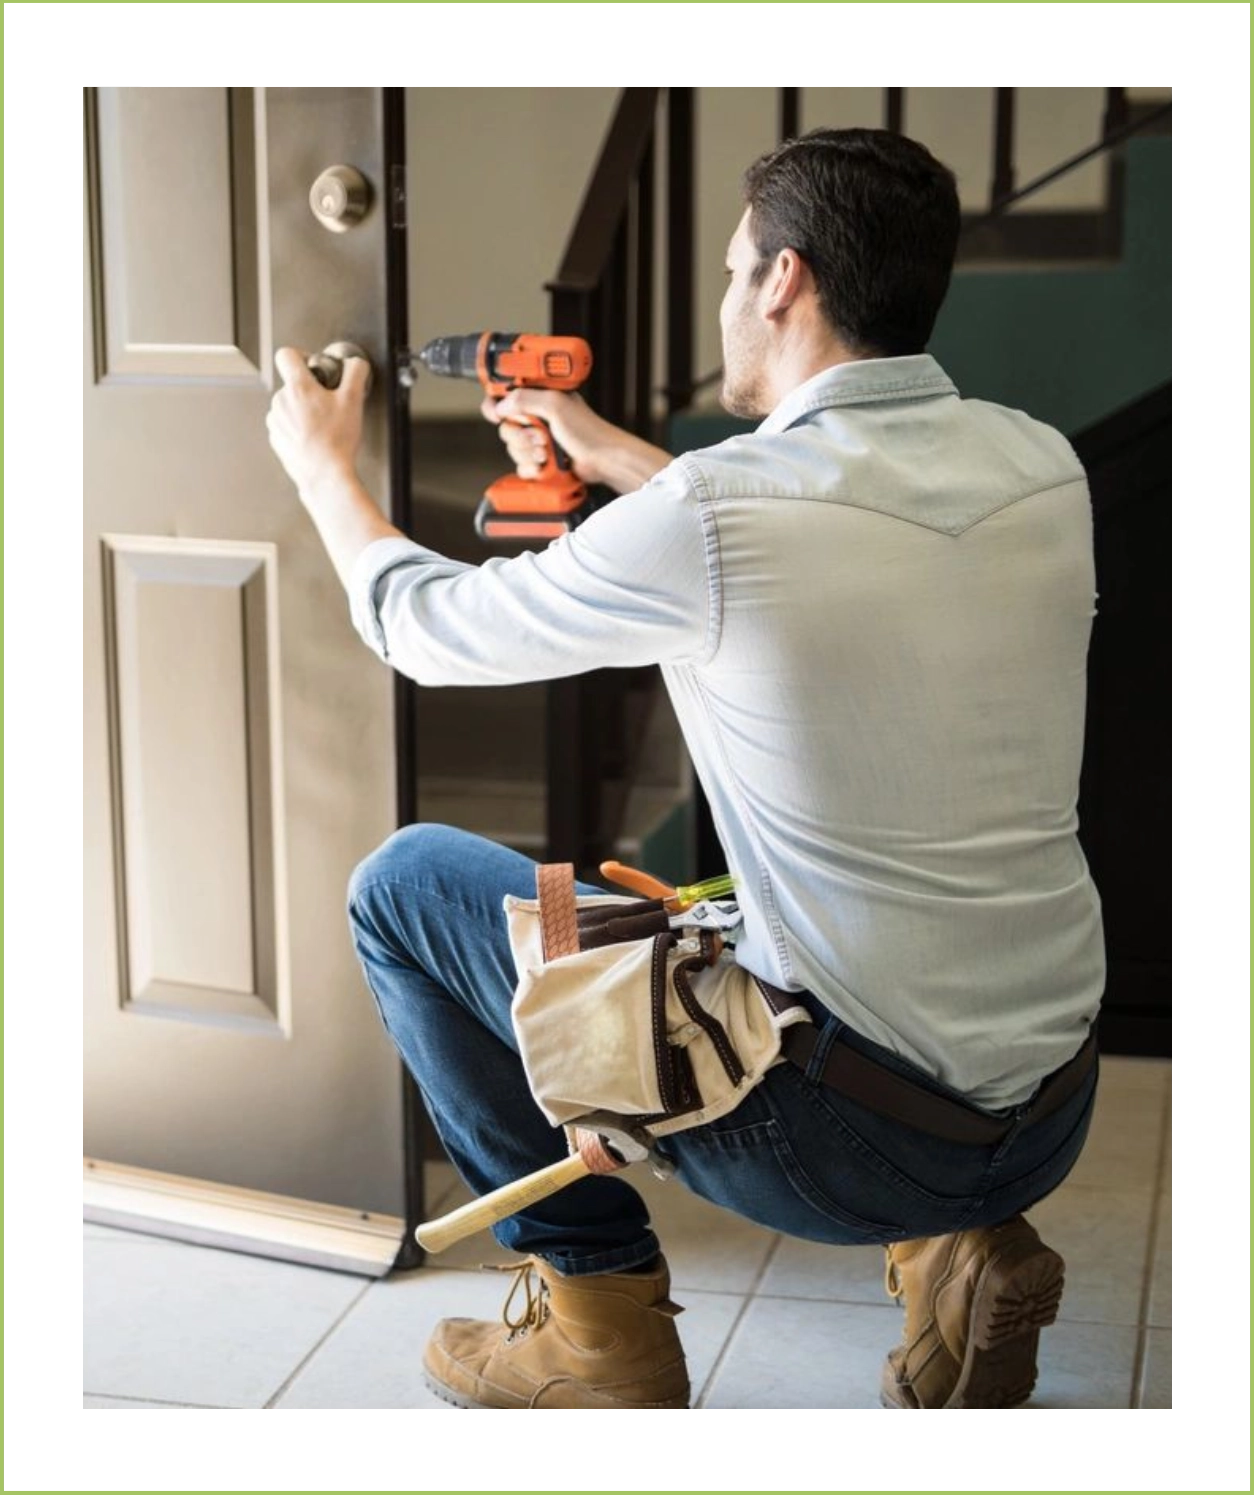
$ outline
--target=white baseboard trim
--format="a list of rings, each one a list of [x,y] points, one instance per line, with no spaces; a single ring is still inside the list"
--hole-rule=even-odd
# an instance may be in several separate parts
[[[84,1221],[183,1241],[370,1277],[384,1277],[391,1269],[405,1240],[403,1219],[87,1158],[84,1162]]]

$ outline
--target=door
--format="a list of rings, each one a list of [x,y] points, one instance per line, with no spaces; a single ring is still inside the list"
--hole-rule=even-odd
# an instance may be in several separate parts
[[[388,263],[399,264],[384,123],[398,89],[91,89],[86,97],[88,167],[85,422],[85,1153],[89,1215],[280,1255],[385,1271],[395,1257],[406,1214],[401,1074],[351,950],[344,895],[351,868],[396,826],[392,677],[351,630],[346,599],[310,522],[268,446],[265,425],[276,345],[318,350],[341,338],[360,344],[374,364],[361,475],[386,510],[405,407],[388,372],[403,328],[388,322]],[[311,184],[331,166],[354,167],[366,189],[317,195],[340,219],[328,227],[311,210]]]

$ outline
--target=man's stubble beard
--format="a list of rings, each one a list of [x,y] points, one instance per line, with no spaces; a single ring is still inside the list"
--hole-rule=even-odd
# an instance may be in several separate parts
[[[725,380],[720,396],[720,403],[729,414],[738,418],[753,419],[761,419],[768,413],[758,383],[734,385]]]
[[[750,314],[743,312],[729,329],[724,339],[724,376],[719,402],[728,413],[738,418],[761,419],[770,413],[770,404],[766,392],[765,365],[767,342]]]

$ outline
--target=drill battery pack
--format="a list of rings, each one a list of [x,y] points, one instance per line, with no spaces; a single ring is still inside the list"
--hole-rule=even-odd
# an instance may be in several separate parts
[[[543,484],[509,475],[496,480],[488,487],[475,515],[475,532],[486,541],[531,541],[555,539],[574,528],[581,516],[580,512],[587,495],[584,485],[570,473],[561,471],[559,460],[551,464],[558,472],[548,474]]]

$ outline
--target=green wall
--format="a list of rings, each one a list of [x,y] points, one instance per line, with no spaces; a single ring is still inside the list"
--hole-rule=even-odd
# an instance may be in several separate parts
[[[1153,137],[1128,143],[1123,255],[1118,263],[1023,269],[962,269],[956,272],[929,348],[965,396],[989,400],[1023,410],[1071,436],[1171,379],[1171,137]],[[717,414],[676,416],[671,429],[672,451],[690,450],[754,428],[753,424]]]
[[[1123,253],[1121,262],[1103,266],[1022,270],[964,270],[956,274],[929,348],[964,394],[1018,408],[1072,435],[1171,379],[1171,138],[1155,137],[1129,143]]]

